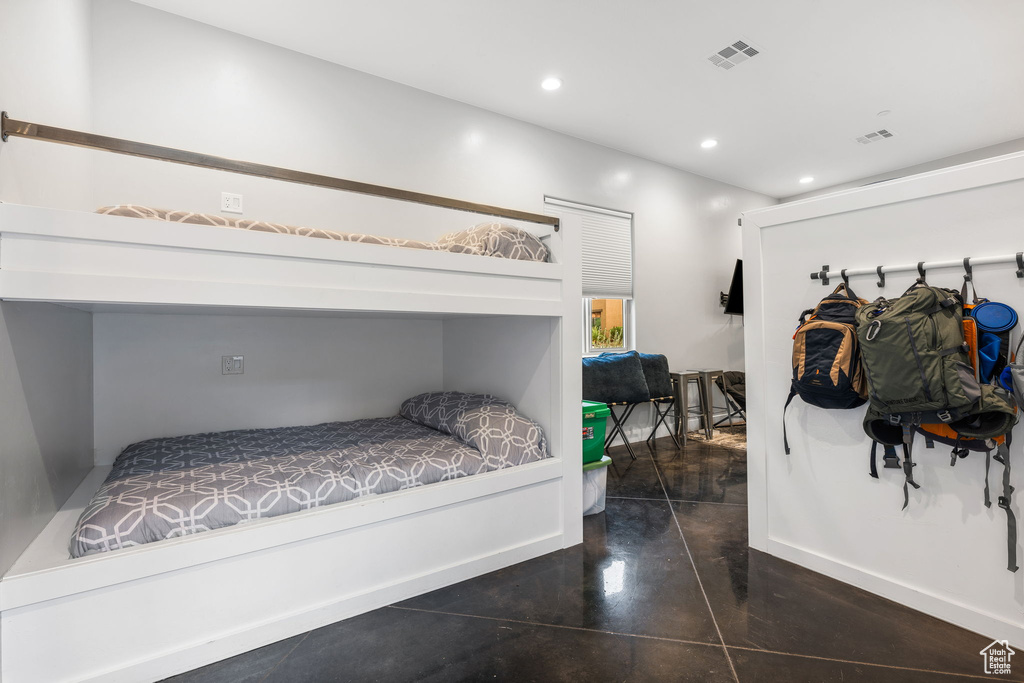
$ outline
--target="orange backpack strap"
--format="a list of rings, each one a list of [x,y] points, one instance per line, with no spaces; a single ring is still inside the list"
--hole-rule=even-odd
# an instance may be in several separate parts
[[[971,365],[974,370],[976,381],[979,377],[978,362],[978,335],[976,322],[973,318],[964,316],[963,321],[963,327],[965,342],[967,345]]]

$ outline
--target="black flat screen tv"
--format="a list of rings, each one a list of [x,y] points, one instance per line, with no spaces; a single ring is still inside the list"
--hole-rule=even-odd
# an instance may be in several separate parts
[[[743,315],[743,286],[742,263],[742,259],[737,259],[734,270],[728,294],[728,298],[725,307],[724,313],[732,315]]]

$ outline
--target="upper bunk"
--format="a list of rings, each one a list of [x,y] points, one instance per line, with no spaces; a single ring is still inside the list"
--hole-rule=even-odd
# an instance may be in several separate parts
[[[507,220],[541,240],[551,252],[547,263],[463,253],[418,249],[201,225],[24,205],[0,204],[0,300],[55,302],[88,310],[175,311],[200,306],[229,311],[383,312],[434,315],[504,315],[563,316],[564,302],[579,297],[566,289],[564,234],[558,218],[151,145],[9,119],[4,113],[2,136],[53,142],[152,159],[452,209],[451,231],[465,229],[459,210]],[[335,227],[345,230],[357,229],[343,224]]]

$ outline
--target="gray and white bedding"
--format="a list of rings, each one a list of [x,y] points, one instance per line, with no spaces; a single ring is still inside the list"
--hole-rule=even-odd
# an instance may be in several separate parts
[[[239,430],[146,440],[129,446],[118,457],[109,476],[80,516],[69,546],[71,557],[80,557],[338,503],[368,495],[381,494],[525,464],[548,457],[546,438],[538,423],[518,413],[512,405],[492,396],[454,392],[431,392],[404,401],[399,416],[294,427]]]
[[[333,240],[437,251],[471,254],[518,260],[548,261],[549,249],[536,236],[518,227],[495,222],[481,223],[469,229],[445,234],[436,242],[430,242],[304,227],[216,215],[177,210],[172,211],[137,205],[117,205],[98,208],[96,213],[179,223],[198,224]]]

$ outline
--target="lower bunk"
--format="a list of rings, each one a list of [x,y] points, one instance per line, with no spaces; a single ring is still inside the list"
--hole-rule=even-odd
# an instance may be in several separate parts
[[[351,437],[362,454],[402,448],[425,467],[433,461],[437,483],[355,497],[345,502],[312,505],[293,490],[292,504],[304,504],[302,511],[248,520],[193,534],[168,530],[166,523],[181,506],[161,507],[162,495],[175,486],[179,503],[194,494],[221,504],[234,499],[204,487],[236,477],[235,495],[249,483],[266,494],[268,484],[288,499],[288,484],[309,476],[322,482],[315,490],[348,490],[338,482],[355,483],[352,469],[332,479],[308,463],[293,463],[262,480],[244,467],[260,460],[243,442],[233,462],[198,467],[208,475],[205,484],[183,482],[181,443],[160,439],[110,468],[96,468],[0,583],[0,629],[3,681],[152,681],[209,663],[366,611],[564,547],[562,459],[538,456],[536,445],[519,454],[484,424],[468,419],[481,411],[452,411],[430,394],[408,401],[402,412],[431,426],[403,418],[384,418],[390,439]],[[476,439],[482,448],[455,449],[457,464],[425,454],[440,436],[418,433],[417,428]],[[140,505],[166,524],[145,526],[158,542],[142,542],[129,510],[133,495],[151,497]],[[361,461],[362,481],[383,481],[394,454],[376,462]],[[254,510],[242,495],[222,509]],[[93,524],[104,510],[116,512],[106,524]],[[221,441],[221,455],[232,453],[229,443]],[[162,470],[164,493],[153,480]],[[473,476],[456,476],[453,469],[472,472]],[[69,557],[70,544],[82,557]],[[219,441],[208,434],[204,446]],[[521,448],[531,440],[515,438]],[[163,460],[152,456],[163,449]]]

